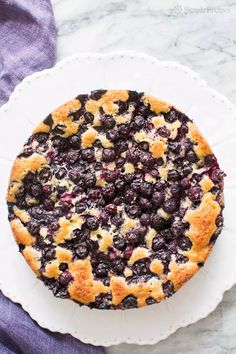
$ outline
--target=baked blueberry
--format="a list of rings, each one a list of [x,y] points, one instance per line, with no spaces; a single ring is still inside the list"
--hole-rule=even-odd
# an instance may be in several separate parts
[[[148,142],[144,141],[139,143],[139,148],[144,151],[149,151],[149,149],[150,147]]]
[[[127,189],[126,191],[125,189],[124,195],[124,199],[127,204],[128,204],[128,203],[133,201],[137,195],[132,189]]]
[[[179,180],[180,179],[180,175],[178,171],[173,169],[171,170],[169,170],[168,173],[168,181],[172,181],[174,182]]]
[[[92,124],[94,119],[94,115],[89,112],[85,112],[84,114],[85,122],[88,124]]]
[[[107,149],[103,149],[102,156],[102,160],[105,162],[111,162],[113,161],[115,157],[115,153],[113,149],[111,149],[105,148]]]
[[[125,264],[123,260],[121,259],[117,259],[112,262],[112,267],[113,271],[117,274],[119,274],[123,273],[123,272],[125,268]]]
[[[135,274],[140,276],[145,274],[149,273],[150,269],[149,268],[150,264],[149,260],[143,259],[144,260],[140,260],[134,263],[133,268],[133,270]]]
[[[66,286],[71,282],[72,278],[71,274],[67,271],[64,272],[60,275],[58,280],[60,285],[65,286]]]
[[[150,215],[148,214],[143,214],[140,216],[140,220],[141,224],[146,226],[149,225],[150,221]]]
[[[81,150],[81,158],[86,161],[91,161],[93,160],[95,156],[94,154],[94,150],[90,148],[86,148],[88,149]]]
[[[116,164],[117,168],[122,168],[123,167],[125,163],[125,159],[123,157],[119,157],[116,161]]]
[[[124,250],[126,244],[124,239],[118,237],[114,239],[114,247],[118,249],[119,250]]]
[[[146,210],[151,210],[153,206],[152,202],[147,198],[144,197],[140,197],[139,202],[139,207],[140,205],[141,209]]]
[[[163,291],[167,298],[168,297],[169,297],[173,295],[174,291],[174,287],[172,282],[171,281],[167,281],[167,282],[163,284]]]
[[[132,205],[127,207],[126,210],[127,214],[132,218],[136,218],[141,214],[141,210],[139,206],[135,204]]]
[[[117,171],[113,171],[107,170],[106,172],[105,170],[103,174],[105,181],[110,182],[114,182],[116,181],[118,176],[118,172]]]
[[[122,307],[126,309],[133,308],[137,307],[138,306],[137,304],[137,300],[134,296],[130,295],[126,297],[122,302]]]
[[[175,122],[178,118],[178,113],[175,109],[171,109],[170,111],[165,114],[164,113],[164,117],[166,121],[166,122],[171,123]]]
[[[111,223],[117,227],[121,226],[124,222],[124,219],[119,215],[117,214],[111,217]]]
[[[89,173],[85,174],[84,179],[85,186],[88,188],[89,186],[90,188],[95,186],[96,184],[96,177],[94,173],[88,172]]]
[[[62,167],[60,168],[56,171],[55,176],[57,179],[61,179],[65,177],[67,172],[66,168]]]
[[[178,205],[176,201],[174,200],[176,199],[171,198],[169,199],[167,199],[163,204],[163,208],[166,212],[170,214],[174,213],[178,209]]]
[[[129,149],[127,153],[128,162],[129,160],[132,163],[136,164],[139,160],[140,154],[138,149],[132,148],[133,149]]]
[[[39,197],[41,195],[42,191],[42,186],[39,184],[32,184],[30,187],[30,192],[33,197]]]
[[[98,221],[97,217],[93,216],[89,216],[86,220],[87,227],[91,230],[95,230],[97,229],[99,225],[99,221]]]
[[[180,198],[180,194],[181,190],[180,185],[177,183],[175,183],[171,185],[170,190],[171,195],[175,198],[178,199]]]
[[[187,152],[186,157],[186,158],[188,161],[193,163],[197,161],[197,157],[196,153],[192,150],[191,150]]]
[[[152,202],[155,207],[160,207],[164,200],[164,194],[163,192],[155,191],[154,191],[152,195]]]
[[[109,129],[111,129],[115,127],[116,123],[115,119],[111,116],[104,116],[102,120],[104,128]]]
[[[74,135],[70,137],[69,140],[70,145],[71,145],[76,148],[80,147],[81,140],[79,136],[78,135]]]
[[[182,237],[178,240],[178,244],[181,249],[185,251],[189,250],[192,246],[192,243],[188,237],[182,236],[184,237]]]
[[[106,90],[95,90],[91,92],[90,97],[92,100],[99,100],[106,92]]]
[[[136,130],[139,130],[143,128],[145,124],[145,119],[142,115],[138,115],[134,117],[134,123],[133,125]]]
[[[98,277],[104,277],[108,275],[109,267],[107,263],[99,263],[95,269],[95,272]]]
[[[155,251],[157,251],[165,247],[166,244],[165,241],[164,237],[160,236],[156,237],[154,237],[152,241],[152,249]]]
[[[105,186],[107,187],[103,187],[102,192],[105,199],[108,200],[114,198],[115,194],[115,190],[114,186]]]
[[[117,141],[119,138],[119,134],[117,130],[113,129],[108,131],[107,130],[106,135],[107,139],[113,142]]]
[[[191,188],[190,188],[188,192],[189,199],[193,202],[196,202],[200,200],[202,193],[201,188],[199,186],[195,186]]]
[[[171,230],[172,234],[176,237],[182,236],[184,233],[185,229],[184,225],[182,221],[176,220],[176,222],[175,220],[171,226]]]
[[[130,130],[130,126],[127,124],[121,124],[120,126],[119,124],[118,130],[120,139],[121,138],[127,138],[128,134],[129,136]]]
[[[150,197],[153,191],[153,188],[151,184],[147,182],[143,181],[145,182],[141,183],[140,188],[140,192],[143,196]]]
[[[154,164],[155,160],[151,153],[147,152],[145,152],[141,154],[140,159],[141,163],[145,166],[150,167]]]
[[[78,258],[83,259],[88,256],[89,252],[88,248],[84,245],[82,245],[82,244],[78,246],[75,250],[75,254]]]
[[[166,138],[168,138],[170,135],[170,131],[164,126],[158,129],[158,134],[163,137]]]
[[[159,230],[161,230],[164,226],[166,222],[164,218],[158,214],[152,214],[150,220],[151,225],[154,229]]]
[[[137,244],[139,240],[139,236],[137,232],[133,231],[134,232],[129,232],[127,235],[127,239],[128,243],[132,245]]]
[[[125,187],[125,181],[121,179],[117,179],[114,183],[115,187],[119,190],[123,190]]]
[[[38,234],[40,229],[40,225],[39,223],[35,221],[30,221],[32,222],[29,222],[27,226],[28,230],[31,234],[35,236],[36,235]]]

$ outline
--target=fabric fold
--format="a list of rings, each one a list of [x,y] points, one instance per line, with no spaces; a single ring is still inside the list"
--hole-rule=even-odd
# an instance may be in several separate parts
[[[52,8],[50,1],[46,0],[34,1],[36,0],[1,0],[0,5],[0,105],[6,102],[14,88],[23,78],[36,71],[39,71],[51,67],[54,63],[55,59],[56,39],[56,30]]]

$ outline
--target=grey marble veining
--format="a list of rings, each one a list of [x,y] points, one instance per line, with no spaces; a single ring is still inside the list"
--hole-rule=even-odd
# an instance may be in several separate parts
[[[58,60],[77,52],[91,51],[134,50],[148,53],[162,60],[175,60],[188,66],[199,73],[211,86],[224,94],[236,105],[236,1],[231,0],[184,0],[180,1],[170,0],[99,0],[52,0],[55,13],[58,32],[58,41],[57,56]],[[179,330],[167,339],[154,346],[121,345],[112,347],[106,350],[110,354],[142,354],[146,353],[155,354],[221,354],[236,353],[236,286],[225,295],[223,301],[211,315],[195,324]]]

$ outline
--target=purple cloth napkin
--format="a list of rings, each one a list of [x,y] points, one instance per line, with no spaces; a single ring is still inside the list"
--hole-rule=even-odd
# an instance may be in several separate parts
[[[10,301],[0,293],[0,353],[3,354],[76,354],[103,354],[104,350],[100,347],[96,347],[89,345],[83,343],[69,335],[65,335],[57,333],[52,333],[38,326],[20,306],[15,304]]]
[[[52,66],[55,59],[56,33],[55,24],[51,4],[49,0],[0,0],[0,105],[6,102],[14,88],[23,78],[32,73]]]
[[[14,88],[24,77],[36,71],[51,67],[55,61],[56,32],[53,14],[51,4],[49,0],[0,0],[0,105],[6,102]],[[13,303],[0,292],[0,354],[7,354],[98,354],[104,354],[103,348],[84,344],[69,335],[64,335],[57,333],[53,333],[38,326],[21,307],[21,306]]]

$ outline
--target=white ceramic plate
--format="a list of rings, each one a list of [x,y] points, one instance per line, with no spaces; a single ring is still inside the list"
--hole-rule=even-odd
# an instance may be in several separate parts
[[[105,54],[79,54],[62,61],[52,69],[36,73],[24,80],[15,90],[7,104],[0,109],[0,162],[1,166],[0,181],[0,202],[1,224],[0,253],[1,260],[0,275],[0,285],[3,293],[15,302],[20,303],[27,312],[43,327],[63,333],[68,333],[85,342],[106,346],[121,343],[153,344],[168,336],[179,328],[190,324],[208,315],[220,302],[224,292],[236,283],[236,259],[235,255],[236,241],[235,207],[236,197],[236,156],[235,152],[236,136],[236,110],[226,98],[209,88],[205,82],[195,73],[186,67],[174,62],[160,61],[147,55],[127,52],[117,52]],[[36,125],[52,110],[80,93],[85,93],[97,88],[133,89],[150,93],[177,106],[195,121],[213,147],[222,168],[227,174],[225,189],[226,206],[225,211],[225,228],[204,268],[176,294],[171,298],[159,304],[140,309],[124,311],[111,311],[91,310],[85,307],[80,307],[71,301],[54,298],[51,292],[37,279],[20,254],[13,238],[7,219],[7,211],[5,197],[10,169],[13,160]]]

